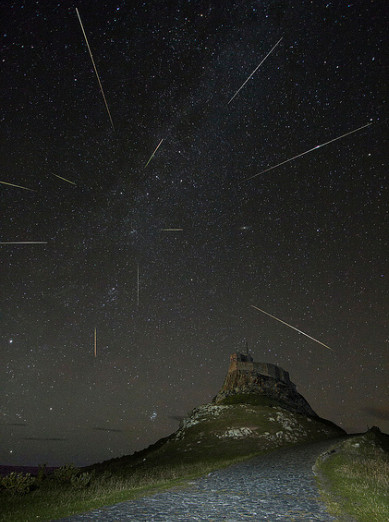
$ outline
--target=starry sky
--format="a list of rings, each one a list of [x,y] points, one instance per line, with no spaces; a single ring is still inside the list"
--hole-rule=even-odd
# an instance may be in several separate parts
[[[387,186],[385,140],[386,123],[384,46],[388,20],[385,1],[181,0],[170,1],[142,0],[92,1],[5,0],[1,4],[1,73],[0,382],[0,463],[9,465],[66,464],[84,465],[136,451],[177,430],[179,419],[194,407],[210,401],[218,391],[227,372],[230,354],[243,349],[246,339],[255,360],[276,363],[286,370],[315,411],[353,433],[374,425],[389,432],[389,412],[386,378],[388,358]],[[331,351],[254,309],[253,304],[327,344]],[[369,123],[367,127],[262,174],[268,168]],[[112,127],[77,15],[78,8],[112,119]],[[279,39],[283,39],[231,102],[227,103]],[[43,244],[5,244],[32,240]],[[93,353],[96,327],[97,356]]]

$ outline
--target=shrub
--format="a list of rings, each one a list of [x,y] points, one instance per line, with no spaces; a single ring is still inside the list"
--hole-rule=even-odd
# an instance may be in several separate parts
[[[80,490],[87,488],[89,486],[92,479],[92,474],[87,472],[85,472],[78,475],[73,475],[70,480],[73,489]]]
[[[41,484],[47,477],[47,473],[46,464],[44,464],[38,466],[38,470],[36,479],[38,484]]]
[[[79,469],[77,468],[72,464],[68,464],[58,468],[55,470],[53,475],[56,480],[60,483],[71,483],[72,478],[77,476],[79,473]]]
[[[29,492],[32,486],[36,484],[36,478],[32,477],[30,473],[24,474],[22,473],[12,472],[6,476],[1,479],[1,486],[9,493],[13,495],[18,494],[25,494]]]

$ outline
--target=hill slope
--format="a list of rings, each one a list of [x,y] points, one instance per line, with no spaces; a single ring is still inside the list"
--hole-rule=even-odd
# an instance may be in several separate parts
[[[135,454],[92,466],[97,472],[100,467],[116,469],[134,467],[174,466],[178,464],[190,464],[198,462],[220,462],[266,452],[283,446],[342,436],[346,433],[334,424],[316,416],[311,417],[285,409],[282,403],[262,397],[248,395],[243,397],[234,397],[234,401],[245,401],[233,404],[205,404],[194,409],[187,418],[183,420],[179,429],[170,436],[160,440],[151,446]]]
[[[124,457],[91,467],[96,470],[108,467],[115,471],[128,467],[145,467],[186,465],[202,462],[209,464],[225,462],[267,452],[282,446],[342,436],[346,433],[333,423],[320,418],[313,410],[303,396],[297,392],[295,384],[290,380],[289,373],[274,364],[255,362],[248,352],[244,354],[237,352],[230,356],[230,365],[222,387],[212,402],[195,408],[181,424],[180,428],[170,436],[160,440],[148,448],[131,456]]]
[[[378,427],[374,427],[363,434],[351,435],[335,445],[317,459],[314,469],[318,477],[322,496],[327,505],[330,512],[341,519],[354,519],[362,522],[381,521],[389,520],[389,435],[381,432]]]

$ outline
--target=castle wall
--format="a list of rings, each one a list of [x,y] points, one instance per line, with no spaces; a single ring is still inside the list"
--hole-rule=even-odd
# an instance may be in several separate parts
[[[289,377],[289,373],[284,370],[280,367],[276,365],[269,363],[254,363],[254,370],[258,371],[262,374],[282,381],[288,384],[291,382]]]
[[[241,370],[244,371],[253,371],[254,369],[254,364],[257,364],[253,362],[234,361],[230,366],[229,371]]]
[[[246,371],[250,372],[254,371],[258,373],[281,381],[289,385],[292,384],[289,377],[289,373],[284,370],[280,367],[276,365],[269,363],[258,362],[254,362],[251,356],[238,353],[233,353],[230,358],[230,362],[229,373],[235,371]]]

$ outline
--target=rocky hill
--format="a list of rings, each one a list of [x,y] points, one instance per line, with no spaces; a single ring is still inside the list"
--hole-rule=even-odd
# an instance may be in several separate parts
[[[166,466],[180,462],[184,464],[203,461],[220,461],[262,453],[283,446],[342,436],[346,433],[333,423],[318,416],[301,395],[297,393],[295,385],[289,380],[289,374],[280,368],[268,364],[262,367],[263,374],[259,372],[260,366],[244,368],[241,363],[259,365],[265,363],[255,363],[251,360],[241,360],[248,356],[233,354],[229,371],[220,391],[212,402],[195,408],[182,422],[178,430],[170,436],[160,440],[151,446],[129,457],[124,457],[111,461],[110,465],[119,468],[123,466]],[[237,369],[236,362],[241,366]]]

